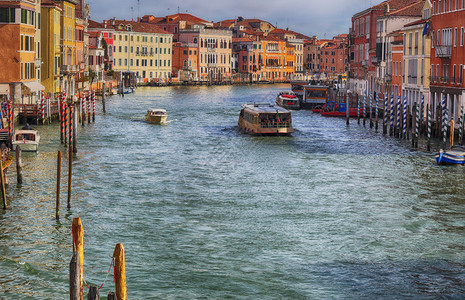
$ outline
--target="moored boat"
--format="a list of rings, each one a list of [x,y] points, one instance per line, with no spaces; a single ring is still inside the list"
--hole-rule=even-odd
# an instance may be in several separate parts
[[[40,140],[40,136],[37,130],[35,130],[28,125],[27,125],[20,130],[15,130],[12,141],[13,150],[15,150],[18,145],[19,145],[22,151],[38,151],[38,148]]]
[[[287,92],[283,92],[279,93],[276,99],[276,104],[287,109],[300,109],[300,105],[299,100],[295,94],[291,91],[285,91]]]
[[[146,116],[146,120],[148,123],[155,124],[161,124],[165,122],[167,118],[167,113],[165,109],[149,109],[147,112]]]
[[[440,165],[452,165],[465,164],[465,147],[463,146],[451,146],[453,147],[449,150],[445,150],[441,149],[435,156],[437,164]]]
[[[246,104],[242,105],[238,122],[239,127],[246,132],[253,134],[276,135],[286,135],[293,132],[291,113],[290,111],[282,107],[266,103],[259,104]]]
[[[346,111],[345,109],[341,111],[323,111],[323,110],[319,113],[323,116],[332,117],[346,117]],[[358,116],[358,109],[356,108],[349,108],[349,117],[353,118]],[[361,108],[360,115],[362,115],[363,111]]]

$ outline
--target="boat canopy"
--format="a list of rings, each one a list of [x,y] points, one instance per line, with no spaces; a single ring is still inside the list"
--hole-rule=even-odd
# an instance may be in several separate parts
[[[166,114],[166,110],[164,109],[150,109],[149,108],[148,113],[161,113]]]
[[[289,110],[288,110],[284,108],[273,104],[265,103],[258,103],[254,104],[246,104],[242,105],[243,108],[248,110],[254,113],[289,113]]]

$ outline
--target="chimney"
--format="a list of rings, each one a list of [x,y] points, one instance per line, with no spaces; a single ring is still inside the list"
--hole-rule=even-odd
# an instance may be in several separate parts
[[[104,28],[107,28],[107,22],[105,19],[103,22]]]
[[[116,17],[113,17],[111,20],[111,25],[114,26],[115,26]]]

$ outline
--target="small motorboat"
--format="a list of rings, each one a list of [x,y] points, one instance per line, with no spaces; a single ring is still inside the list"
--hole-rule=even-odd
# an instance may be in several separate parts
[[[19,145],[22,151],[38,151],[38,147],[40,140],[40,136],[37,130],[35,130],[27,124],[23,128],[19,130],[15,130],[12,141],[13,150],[15,150],[17,145]]]
[[[441,149],[435,156],[438,165],[450,165],[465,164],[465,147],[457,145],[458,146],[454,146],[449,150],[445,150]]]
[[[300,109],[300,105],[299,100],[297,96],[294,92],[290,91],[285,91],[287,92],[282,92],[278,94],[276,100],[276,104],[284,108],[289,109]]]
[[[166,120],[168,115],[165,109],[149,109],[147,112],[146,116],[146,120],[148,123],[155,124],[163,124]]]

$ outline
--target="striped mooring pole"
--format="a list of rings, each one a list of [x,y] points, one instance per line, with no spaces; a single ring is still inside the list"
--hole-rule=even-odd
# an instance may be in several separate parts
[[[65,109],[65,103],[64,99],[66,99],[66,93],[64,92],[61,99],[60,104],[60,134],[61,142],[63,145],[64,141],[64,131]]]
[[[395,95],[391,94],[390,111],[390,136],[393,136],[394,132],[394,96]]]
[[[398,96],[397,107],[396,112],[397,110],[397,116],[396,129],[397,131],[396,136],[400,137],[401,133],[400,132],[400,124],[401,106],[401,96]]]
[[[361,104],[360,101],[361,103],[360,96],[359,98],[357,93],[357,121],[359,125],[360,123],[360,108]]]
[[[71,103],[69,106],[68,116],[69,120],[69,145],[71,146],[73,142],[73,106]]]
[[[459,144],[462,145],[463,143],[463,125],[464,119],[463,110],[463,106],[461,106],[461,109],[459,119]]]
[[[87,111],[87,117],[88,123],[91,123],[91,106],[92,94],[92,90],[90,90],[88,94]]]
[[[388,97],[389,96],[385,95],[384,104],[383,122],[383,134],[386,135],[387,133],[388,116],[387,111],[388,113]]]
[[[420,103],[416,103],[416,111],[415,128],[415,136],[412,140],[412,145],[413,143],[414,148],[418,148],[419,131],[420,123]]]
[[[81,119],[82,125],[83,126],[85,125],[86,117],[86,97],[85,92],[83,92],[82,97],[81,115]]]
[[[407,96],[404,96],[403,111],[403,138],[406,139],[407,139]]]
[[[65,147],[67,145],[68,137],[68,116],[67,109],[68,111],[68,106],[66,102],[67,101],[63,101],[64,109],[64,130],[63,128],[64,134],[64,143]]]
[[[441,104],[442,112],[442,126],[443,144],[443,149],[445,149],[446,143],[446,138],[447,140],[446,133],[447,128],[446,121],[446,106],[445,102],[446,100],[444,96],[443,96]]]
[[[41,114],[42,124],[46,123],[45,122],[45,95],[44,91],[42,91],[41,96]]]
[[[370,93],[370,98],[369,102],[370,100],[369,107],[369,114],[370,128],[373,128],[372,112],[373,104],[373,95],[374,94]]]
[[[92,121],[95,122],[95,105],[96,99],[95,90],[93,90],[92,95]]]
[[[445,114],[444,131],[444,138],[443,136],[444,150],[446,147],[447,138],[447,134],[449,119],[449,112],[447,107],[445,110]],[[451,129],[452,131],[452,128]]]
[[[9,140],[12,141],[13,134],[14,130],[13,127],[14,123],[13,114],[13,105],[9,94],[7,97],[8,121],[8,126]]]
[[[375,116],[375,129],[376,131],[378,130],[378,126],[379,110],[379,93],[377,93],[376,95],[376,99]]]
[[[429,104],[428,107],[428,115],[427,119],[428,124],[427,133],[427,140],[428,138],[427,145],[427,151],[430,151],[431,149],[431,144],[432,126],[432,109]]]
[[[367,97],[367,91],[365,90],[363,106],[363,124],[365,127],[366,123],[366,113],[367,109],[366,111]]]
[[[420,118],[420,130],[419,135],[423,134],[424,136],[424,120],[425,114],[424,116],[425,108],[425,98],[423,94],[422,95],[421,99]]]

